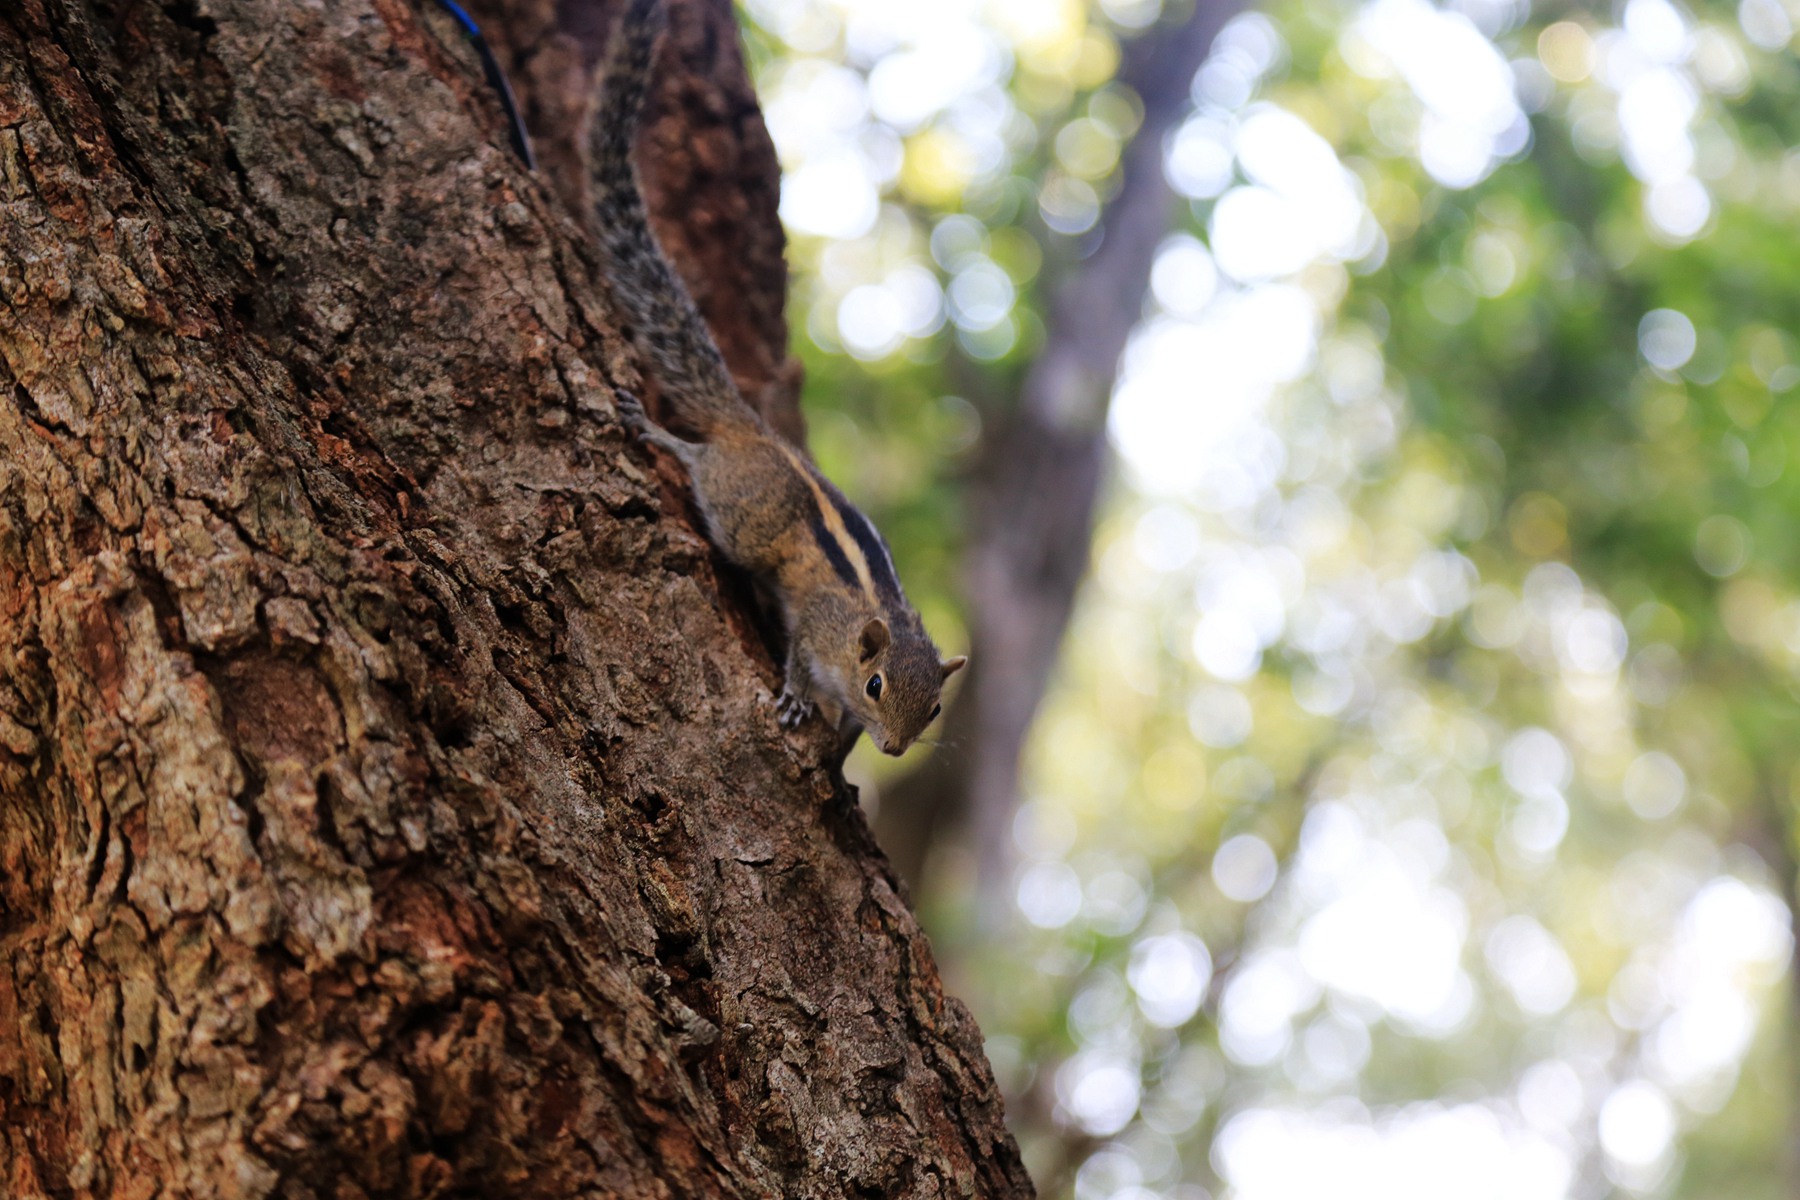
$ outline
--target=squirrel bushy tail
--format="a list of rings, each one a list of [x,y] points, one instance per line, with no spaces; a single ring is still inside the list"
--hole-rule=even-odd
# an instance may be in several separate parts
[[[666,409],[676,422],[704,434],[725,426],[757,423],[758,418],[742,398],[689,293],[674,272],[651,231],[631,158],[658,38],[667,20],[662,0],[631,0],[607,53],[599,103],[591,132],[590,165],[601,248],[607,261],[612,292],[634,326],[636,342],[648,359]]]

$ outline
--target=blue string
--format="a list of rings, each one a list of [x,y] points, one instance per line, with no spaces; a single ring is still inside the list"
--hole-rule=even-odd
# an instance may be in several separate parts
[[[453,0],[438,0],[441,6],[451,14],[459,23],[467,35],[474,40],[483,37],[477,24],[463,8]]]
[[[487,81],[499,97],[509,122],[512,144],[529,171],[536,172],[536,162],[516,99],[504,72],[476,22],[455,0],[437,0],[438,4],[454,18],[474,46],[482,62]]]

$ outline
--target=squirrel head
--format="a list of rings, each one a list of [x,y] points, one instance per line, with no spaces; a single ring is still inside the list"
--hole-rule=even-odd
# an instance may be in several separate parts
[[[882,617],[872,618],[863,625],[851,648],[853,667],[848,683],[848,706],[883,753],[897,756],[903,753],[939,714],[943,682],[967,664],[964,655],[940,661],[937,650],[921,629],[901,628],[897,634]]]

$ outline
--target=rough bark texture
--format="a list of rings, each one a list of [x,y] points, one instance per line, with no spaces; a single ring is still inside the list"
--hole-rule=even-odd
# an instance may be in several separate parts
[[[1043,698],[1087,563],[1093,522],[1107,460],[1105,422],[1119,359],[1142,311],[1156,252],[1182,210],[1163,172],[1163,141],[1188,112],[1191,82],[1222,26],[1242,8],[1241,0],[1199,0],[1183,20],[1147,31],[1129,46],[1118,77],[1142,99],[1145,118],[1122,158],[1120,188],[1105,212],[1098,249],[1085,258],[1065,265],[1048,309],[1045,349],[1028,370],[1015,405],[997,417],[970,488],[971,534],[963,571],[972,631],[969,675],[943,721],[957,736],[885,797],[880,813],[881,840],[903,877],[918,883],[933,845],[949,836],[975,848],[979,877],[991,885],[1007,878],[1011,822],[1018,802],[1020,757],[1030,725]]]
[[[546,144],[555,191],[520,174],[472,57],[435,12],[396,0],[10,0],[0,11],[0,1195],[34,1196],[1028,1196],[972,1020],[941,991],[929,952],[817,732],[785,737],[769,705],[777,676],[754,624],[688,522],[679,484],[653,477],[614,424],[610,384],[635,379],[568,197],[576,130]],[[789,403],[772,173],[723,0],[684,3],[647,160],[680,159],[652,194],[697,189],[663,215],[690,270],[731,271],[736,296],[702,286],[734,367],[768,406]],[[593,15],[520,3],[520,31],[489,30],[528,66],[519,82],[535,121],[583,108]]]

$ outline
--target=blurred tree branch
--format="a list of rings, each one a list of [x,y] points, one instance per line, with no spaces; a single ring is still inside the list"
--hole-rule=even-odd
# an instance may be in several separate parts
[[[1087,562],[1092,525],[1106,460],[1105,423],[1118,361],[1142,311],[1157,248],[1184,210],[1163,172],[1163,144],[1185,115],[1193,79],[1222,26],[1244,6],[1236,0],[1200,0],[1185,18],[1151,28],[1128,45],[1117,79],[1142,99],[1143,122],[1122,157],[1120,188],[1105,211],[1097,250],[1066,265],[1048,308],[1044,349],[1025,375],[1016,406],[992,423],[969,492],[971,536],[964,567],[973,649],[969,676],[943,723],[952,741],[888,791],[877,818],[881,843],[902,876],[917,890],[932,848],[945,837],[970,837],[985,879],[1005,863],[1008,828],[1017,802],[1020,749],[1044,694]]]

